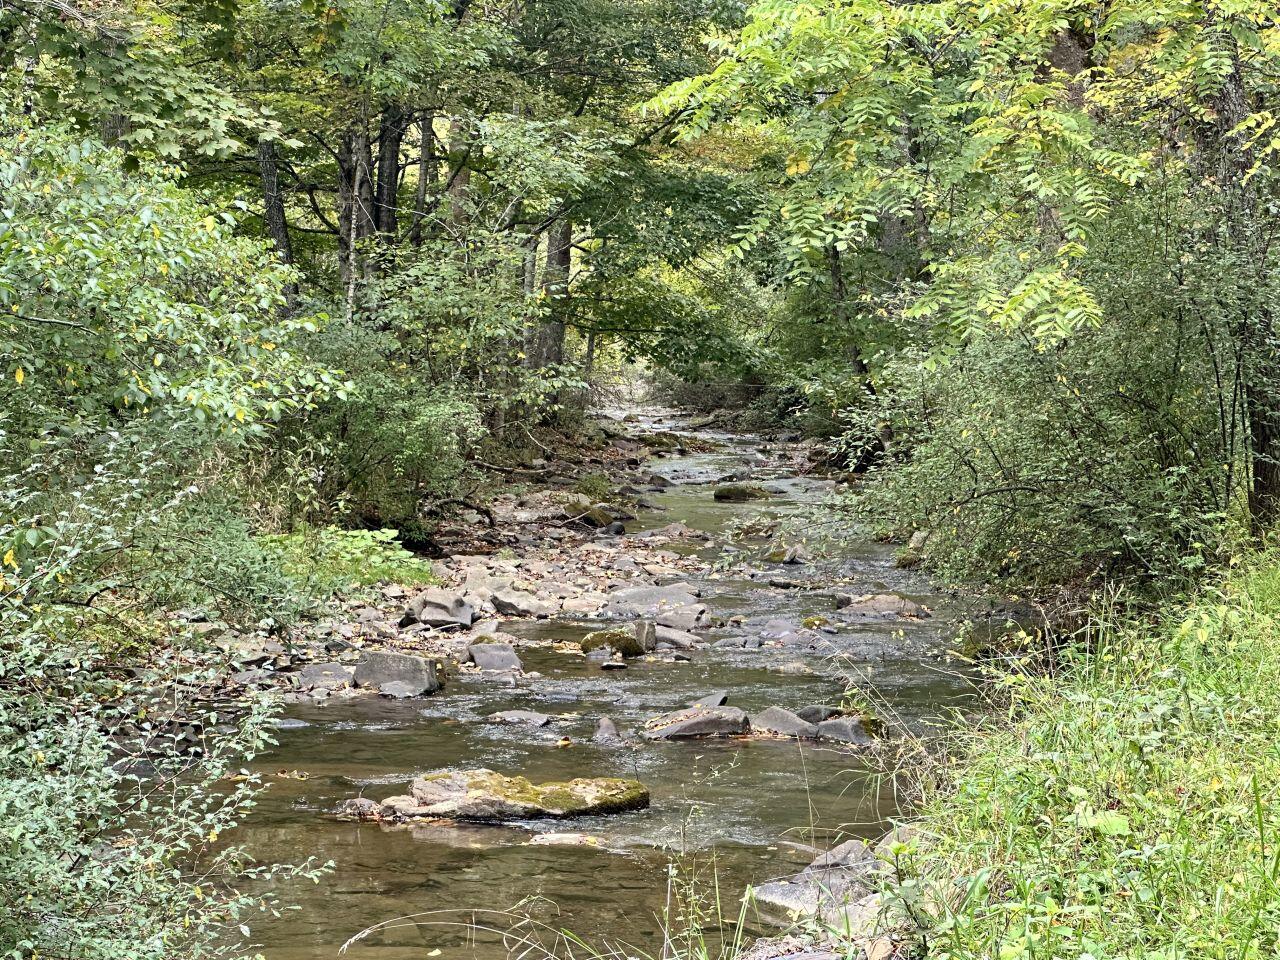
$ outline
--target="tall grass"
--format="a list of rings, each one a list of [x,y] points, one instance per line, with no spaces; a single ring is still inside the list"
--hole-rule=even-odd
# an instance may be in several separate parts
[[[898,893],[927,917],[925,947],[930,958],[1046,958],[1152,960],[1271,957],[1280,952],[1280,664],[1280,557],[1252,559],[1223,583],[1144,625],[1104,625],[1067,656],[1053,677],[1011,674],[1002,681],[1009,691],[1009,712],[968,737],[921,811],[925,841],[916,857],[915,876]]]

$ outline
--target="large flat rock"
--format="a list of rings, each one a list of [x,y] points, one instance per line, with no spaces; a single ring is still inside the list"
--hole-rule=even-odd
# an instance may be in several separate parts
[[[731,736],[746,734],[749,729],[749,721],[746,713],[739,708],[726,706],[696,706],[655,717],[649,720],[640,731],[645,739],[658,740]]]
[[[623,812],[647,808],[650,801],[649,790],[639,781],[616,778],[582,778],[536,784],[524,777],[509,777],[487,769],[437,771],[417,777],[413,782],[410,794],[388,798],[380,805],[379,814],[382,819],[434,818],[485,821],[556,818]]]

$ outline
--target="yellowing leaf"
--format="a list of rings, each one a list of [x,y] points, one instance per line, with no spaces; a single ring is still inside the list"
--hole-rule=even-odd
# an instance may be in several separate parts
[[[14,376],[16,382],[20,385],[24,382],[25,376],[25,371],[20,365],[16,370]]]

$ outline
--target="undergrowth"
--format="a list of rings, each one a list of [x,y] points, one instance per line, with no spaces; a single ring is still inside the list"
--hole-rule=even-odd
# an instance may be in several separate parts
[[[931,958],[1057,958],[1145,960],[1272,957],[1280,950],[1280,737],[1280,558],[1269,556],[1249,562],[1224,582],[1152,623],[1096,626],[1053,677],[1013,673],[1001,681],[1008,693],[1008,713],[972,734],[943,775],[947,786],[926,801],[921,823],[930,839],[920,857],[920,876],[903,891],[926,921]]]
[[[429,561],[418,557],[401,545],[395,529],[367,530],[346,530],[330,527],[305,527],[294,533],[262,536],[258,540],[277,556],[282,570],[311,596],[326,597],[382,583],[395,583],[411,586],[429,585],[439,582]]]

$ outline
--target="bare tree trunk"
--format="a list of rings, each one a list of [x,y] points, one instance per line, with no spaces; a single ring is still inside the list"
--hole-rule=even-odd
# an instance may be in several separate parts
[[[280,185],[275,141],[264,138],[258,140],[257,152],[264,197],[264,223],[281,262],[290,266],[294,263],[294,259],[285,211],[283,192]],[[290,281],[285,290],[289,310],[295,308],[298,290],[296,281]]]
[[[408,122],[401,106],[393,103],[386,106],[382,113],[379,131],[377,172],[374,217],[376,229],[386,243],[394,243],[398,222],[399,157]]]
[[[450,198],[450,220],[455,230],[456,235],[461,236],[470,222],[471,172],[469,165],[470,139],[464,125],[458,118],[451,120],[448,146],[453,165],[449,190]]]
[[[530,353],[531,366],[538,369],[563,363],[566,327],[560,313],[563,309],[563,303],[568,294],[573,232],[572,223],[567,218],[554,224],[547,233],[547,253],[543,284],[543,289],[552,316],[537,327],[533,340],[533,349]]]
[[[428,211],[428,192],[434,193],[439,174],[436,138],[434,132],[434,114],[428,113],[419,121],[420,141],[420,152],[413,218],[410,234],[410,241],[413,246],[420,246],[423,240],[424,224]],[[432,204],[433,208],[435,204],[434,198]]]

